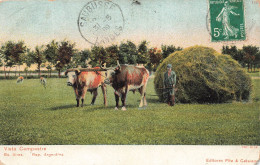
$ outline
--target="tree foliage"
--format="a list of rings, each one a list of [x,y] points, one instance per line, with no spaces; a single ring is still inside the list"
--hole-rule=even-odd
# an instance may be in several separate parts
[[[99,66],[100,65],[104,65],[102,64],[106,63],[107,57],[107,52],[106,52],[104,47],[100,46],[93,46],[91,50],[91,52],[90,59],[91,59],[90,63],[92,66],[93,67]]]
[[[166,46],[168,45],[163,45],[161,46],[162,52],[162,54],[164,59],[168,57],[170,54],[176,52],[174,51],[179,51],[183,49],[184,48],[178,47],[176,47],[172,45]]]
[[[33,61],[33,62],[37,64],[38,75],[40,76],[41,74],[41,65],[46,62],[46,58],[44,52],[44,47],[43,45],[41,46],[36,46],[34,51],[33,51],[30,53],[29,53]]]
[[[30,66],[34,63],[33,54],[32,53],[34,52],[30,51],[29,47],[26,51],[26,52],[23,57],[23,61],[26,65],[28,67],[32,67]]]
[[[71,68],[75,68],[79,67],[79,66],[83,68],[87,68],[88,67],[87,62],[89,59],[91,55],[91,52],[88,50],[87,49],[77,52],[76,51],[73,57],[72,60],[68,66]]]
[[[12,41],[8,41],[2,45],[1,50],[2,48],[2,52],[4,59],[4,61],[7,67],[13,67],[15,65],[21,65],[23,61],[22,62],[22,57],[23,55],[26,51],[26,47],[23,41],[20,41],[16,43]]]
[[[47,44],[45,49],[44,51],[45,57],[46,55],[46,60],[52,64],[53,65],[55,65],[56,64],[58,59],[58,55],[59,43],[54,40],[52,40],[51,43]]]
[[[73,56],[76,51],[77,50],[73,47],[75,47],[75,43],[71,43],[68,41],[63,41],[59,44],[58,49],[58,51],[57,62],[55,66],[59,73],[59,78],[60,76],[60,74],[61,70],[65,68],[65,66],[69,64],[70,63]]]
[[[110,46],[105,49],[107,53],[107,57],[108,57],[106,61],[106,66],[109,67],[114,66],[118,63],[116,62],[119,58],[119,49],[117,45],[112,45]]]
[[[125,42],[127,43],[121,43],[119,47],[119,60],[120,64],[136,64],[137,56],[138,54],[136,46],[133,42],[129,41]]]
[[[244,60],[246,64],[247,62],[248,68],[248,72],[251,67],[251,72],[252,70],[253,65],[255,65],[255,61],[256,57],[259,52],[259,48],[255,46],[249,45],[247,46],[243,46],[242,51],[243,49],[244,55]]]
[[[4,64],[4,56],[1,49],[0,50],[0,66],[1,68]]]
[[[238,50],[236,46],[230,46],[232,47],[227,46],[223,46],[222,49],[222,54],[227,54],[231,56],[232,58],[236,60],[243,66],[247,65],[248,69],[248,73],[251,68],[251,72],[253,67],[258,67],[260,63],[259,60],[259,54],[260,52],[258,47],[250,45],[246,46],[243,46],[243,48]]]
[[[12,41],[8,41],[2,45],[1,50],[2,56],[4,60],[3,60],[5,64],[4,68],[5,70],[5,67],[10,67],[10,68],[16,65],[20,66],[23,62],[23,57],[25,53],[27,48],[26,47],[23,41],[14,42]],[[19,76],[20,74],[20,68],[19,70]]]
[[[138,53],[136,61],[138,64],[145,64],[149,62],[148,46],[148,42],[147,41],[143,41],[139,44],[138,49]]]
[[[154,72],[160,63],[163,57],[162,52],[163,51],[156,49],[158,48],[151,48],[149,51],[150,67]]]

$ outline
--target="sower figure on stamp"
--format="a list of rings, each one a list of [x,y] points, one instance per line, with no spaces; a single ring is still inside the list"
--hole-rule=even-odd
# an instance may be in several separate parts
[[[223,8],[219,14],[216,19],[219,23],[220,22],[222,21],[223,27],[223,36],[226,36],[225,39],[229,39],[230,36],[235,36],[236,39],[239,31],[239,29],[232,26],[230,22],[231,22],[230,19],[230,14],[232,14],[236,16],[239,16],[239,14],[234,12],[233,9],[235,8],[234,6],[230,6],[228,2],[229,1],[226,1]]]
[[[175,90],[174,90],[176,82],[176,75],[174,71],[172,69],[172,65],[170,64],[167,65],[167,70],[164,74],[164,79],[163,83],[164,87],[164,96],[167,101],[168,105],[173,106],[174,106],[175,102]]]

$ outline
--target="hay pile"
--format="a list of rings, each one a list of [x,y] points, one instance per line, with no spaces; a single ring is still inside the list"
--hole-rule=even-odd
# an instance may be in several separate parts
[[[163,90],[159,88],[163,88],[163,75],[166,70],[167,64],[172,64],[174,70],[177,76],[177,83],[176,88],[178,88],[176,93],[177,101],[184,103],[221,103],[226,102],[232,100],[242,101],[243,100],[248,100],[250,96],[252,85],[251,79],[247,73],[243,70],[239,64],[228,55],[224,55],[220,54],[211,48],[200,46],[195,46],[184,49],[183,51],[178,51],[172,54],[168,57],[161,63],[157,69],[155,76],[154,83],[156,92],[159,97],[160,101],[164,101],[163,98]]]

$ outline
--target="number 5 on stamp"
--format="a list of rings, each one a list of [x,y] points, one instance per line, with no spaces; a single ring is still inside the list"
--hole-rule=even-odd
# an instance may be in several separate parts
[[[243,0],[209,0],[210,23],[211,33],[211,39],[213,42],[224,41],[228,41],[245,40],[246,38],[245,28],[244,11],[244,7]]]

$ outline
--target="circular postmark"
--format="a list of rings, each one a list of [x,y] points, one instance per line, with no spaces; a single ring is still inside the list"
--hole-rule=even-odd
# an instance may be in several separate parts
[[[124,19],[122,11],[120,7],[116,4],[110,1],[104,0],[95,0],[87,3],[82,9],[79,14],[78,21],[78,28],[81,35],[86,41],[94,45],[100,45],[108,43],[114,40],[118,36],[122,33],[124,26]]]

